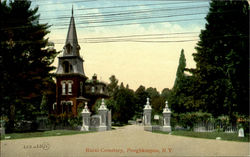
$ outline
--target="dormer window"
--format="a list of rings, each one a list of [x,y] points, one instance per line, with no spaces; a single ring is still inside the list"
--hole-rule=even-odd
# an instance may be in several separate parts
[[[66,45],[66,50],[67,54],[70,54],[72,50],[72,46],[69,44]]]
[[[63,67],[64,73],[68,73],[73,71],[73,67],[72,66],[68,61],[64,61],[63,63]]]

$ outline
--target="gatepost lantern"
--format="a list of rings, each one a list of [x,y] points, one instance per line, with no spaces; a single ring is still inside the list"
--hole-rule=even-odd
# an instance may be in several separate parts
[[[98,112],[101,118],[100,117],[100,122],[99,131],[106,131],[108,127],[107,126],[108,111],[108,110],[105,104],[104,99],[102,99],[101,105],[98,110]]]
[[[150,105],[149,98],[147,98],[147,100],[146,104],[144,108],[143,116],[144,130],[148,131],[152,131],[151,120],[151,115],[152,109]]]
[[[164,121],[163,126],[162,130],[163,129],[162,131],[167,132],[171,132],[170,117],[171,119],[171,111],[168,106],[168,101],[164,102],[166,103],[166,105],[163,111],[163,119]]]
[[[82,124],[81,131],[89,131],[90,123],[90,117],[91,111],[90,113],[87,105],[87,102],[85,102],[85,106],[81,113],[82,113]]]

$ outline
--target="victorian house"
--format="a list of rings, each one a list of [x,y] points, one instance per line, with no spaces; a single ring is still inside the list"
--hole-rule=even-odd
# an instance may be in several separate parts
[[[90,109],[95,102],[98,98],[104,98],[108,97],[106,88],[106,84],[97,80],[97,76],[95,74],[89,81],[84,72],[83,59],[80,55],[80,44],[79,46],[73,13],[73,8],[69,26],[66,41],[63,50],[62,55],[58,59],[58,65],[56,73],[56,103],[53,104],[52,109],[52,114],[62,114],[60,113],[72,114],[75,116],[77,116],[78,109],[81,104],[87,102]]]

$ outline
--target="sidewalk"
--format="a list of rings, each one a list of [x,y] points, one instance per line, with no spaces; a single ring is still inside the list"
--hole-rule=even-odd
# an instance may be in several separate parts
[[[158,134],[144,131],[142,126],[130,125],[128,126],[122,127],[112,131],[100,132],[85,134],[81,134],[66,136],[36,138],[13,140],[5,140],[1,142],[1,157],[12,157],[16,156],[21,157],[81,157],[95,156],[99,157],[106,156],[110,157],[111,156],[249,156],[249,143],[225,141],[193,138],[169,135]]]

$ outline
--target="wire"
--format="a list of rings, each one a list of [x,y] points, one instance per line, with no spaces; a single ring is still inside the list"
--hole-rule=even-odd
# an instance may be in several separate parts
[[[144,10],[138,11],[138,9],[136,10],[132,10],[125,12],[104,12],[100,14],[100,13],[95,14],[97,13],[90,14],[92,13],[84,14],[78,14],[73,17],[77,18],[83,17],[86,18],[93,18],[109,16],[125,15],[132,14],[145,13],[149,12],[153,12],[168,11],[185,10],[193,9],[197,9],[198,7],[201,8],[205,8],[208,6],[195,6],[193,7],[176,8],[159,8],[148,10]],[[43,20],[58,19],[67,19],[71,17],[69,16],[60,16],[62,17],[58,16],[60,17],[48,18],[42,18],[39,20]]]
[[[70,4],[75,3],[82,3],[89,2],[98,1],[96,0],[80,0],[82,1],[77,1],[65,2],[51,3],[39,3],[39,5],[54,5],[63,4],[72,3]],[[34,1],[33,0],[33,2],[34,2]]]
[[[148,4],[132,5],[126,5],[116,6],[100,7],[84,8],[77,8],[73,10],[83,10],[87,11],[85,10],[101,9],[105,9],[118,8],[134,7],[147,6],[152,6],[163,5],[167,5],[171,4],[172,5],[179,4],[194,3],[192,2],[189,1],[189,2],[169,3],[158,3]],[[71,9],[69,10],[70,9],[64,10],[56,10],[52,9],[54,10],[43,10],[38,12],[43,12],[58,11],[71,11]],[[202,3],[200,2],[194,2],[197,3]]]
[[[199,20],[204,19],[202,18],[198,18],[194,19],[187,19],[175,20],[171,20],[157,21],[139,22],[130,23],[122,24],[116,24],[104,25],[88,26],[84,26],[79,28],[87,28],[102,27],[108,27],[106,26],[110,27],[117,26],[126,25],[130,25],[143,24],[158,23],[173,22],[182,22],[186,21],[184,22]],[[59,26],[57,29],[68,29],[64,27],[62,27],[60,28]],[[52,26],[53,28],[53,25]]]

